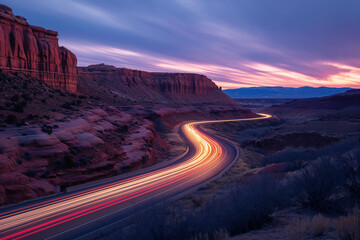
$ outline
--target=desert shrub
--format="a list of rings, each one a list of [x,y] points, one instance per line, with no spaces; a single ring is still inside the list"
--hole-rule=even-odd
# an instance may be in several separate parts
[[[332,160],[328,156],[315,162],[311,165],[297,173],[295,179],[295,185],[298,193],[297,200],[305,207],[313,209],[322,211],[331,212],[340,210],[333,200],[333,196],[339,191],[344,181],[344,173],[339,166],[339,164]]]
[[[61,107],[69,110],[73,110],[73,108],[70,102],[67,102],[63,104],[62,103]]]
[[[205,198],[201,196],[197,196],[193,198],[192,201],[192,202],[196,208],[198,208],[204,204],[205,200]]]
[[[341,240],[356,240],[360,239],[360,211],[358,207],[355,207],[352,212],[347,215],[348,216],[340,217],[339,219],[335,220],[334,224],[337,235]]]
[[[126,125],[122,125],[124,126],[121,126],[115,129],[116,132],[121,133],[127,133],[129,131],[129,127]]]
[[[6,119],[5,122],[8,124],[12,124],[16,123],[17,119],[17,117],[15,115],[9,114]]]
[[[49,135],[53,133],[53,127],[49,125],[44,124],[41,128],[42,132],[49,134]]]
[[[24,94],[26,93],[22,94],[22,98],[26,101],[32,101],[32,96],[31,98],[29,94]]]
[[[16,126],[19,127],[26,125],[25,124],[25,120],[23,119],[21,120],[16,122]]]
[[[74,166],[74,161],[72,156],[67,154],[66,154],[63,159],[64,159],[64,162],[65,168],[70,168]]]
[[[50,171],[46,171],[44,172],[39,176],[42,178],[48,178],[50,175]]]
[[[38,171],[36,170],[27,170],[25,173],[26,176],[31,177],[35,177]]]
[[[286,228],[286,233],[289,239],[296,240],[304,239],[308,237],[309,236],[318,237],[323,235],[329,231],[330,231],[331,225],[331,220],[321,215],[317,215],[310,219],[296,219],[290,222],[288,226]]]
[[[299,162],[306,162],[312,160],[314,160],[317,156],[317,155],[314,150],[306,149],[300,149],[288,148],[284,150],[271,155],[265,156],[262,161],[264,165],[275,163],[286,162],[292,162],[290,163]]]
[[[210,233],[199,234],[190,238],[193,240],[228,240],[230,236],[229,237],[229,233],[225,230],[223,229],[219,229],[209,234]]]
[[[278,209],[288,204],[288,193],[285,188],[272,178],[264,176],[257,179],[250,180],[249,182],[242,186],[235,186],[234,190],[232,190],[231,195],[225,198],[220,204],[224,207],[216,208],[222,211],[216,213],[223,224],[222,228],[227,229],[232,234],[236,234],[258,228],[271,219],[271,214]],[[214,212],[215,206],[211,206],[209,210]]]
[[[345,168],[345,173],[346,177],[345,186],[347,189],[353,196],[360,197],[360,147],[356,147],[356,148],[341,157],[341,166],[344,170]]]
[[[25,152],[24,155],[24,159],[28,161],[30,161],[32,158],[31,154],[27,152]]]
[[[122,230],[116,234],[116,239],[127,240],[137,239],[158,240],[173,240],[188,239],[190,238],[189,231],[189,222],[186,221],[185,215],[182,209],[164,205],[157,205],[137,216],[133,219],[133,223],[127,228]]]
[[[26,107],[27,103],[26,101],[24,101],[14,104],[13,111],[21,113],[24,112],[24,107]]]
[[[90,162],[88,158],[84,157],[81,157],[78,161],[77,163],[79,166],[86,165]]]
[[[290,225],[287,225],[286,230],[287,237],[292,240],[300,240],[305,238],[308,234],[308,224],[307,220],[297,219],[295,219],[288,224]]]
[[[13,95],[10,99],[10,100],[14,102],[18,102],[20,98],[18,94]]]
[[[315,237],[321,236],[325,233],[329,231],[331,226],[331,220],[319,214],[319,215],[314,216],[310,222],[309,223],[309,229],[311,234]]]

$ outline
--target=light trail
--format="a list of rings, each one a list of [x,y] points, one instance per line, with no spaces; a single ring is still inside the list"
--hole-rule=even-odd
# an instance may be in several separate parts
[[[178,192],[173,192],[174,196],[185,189],[181,189],[185,183],[193,183],[190,187],[194,187],[202,182],[215,176],[220,171],[214,171],[218,168],[226,166],[224,150],[221,144],[211,137],[198,129],[197,126],[210,123],[244,121],[250,121],[270,118],[272,115],[264,114],[257,114],[261,117],[242,119],[199,121],[183,124],[181,130],[187,141],[191,143],[194,147],[194,154],[186,160],[180,163],[163,167],[159,169],[122,180],[106,184],[63,196],[57,198],[36,203],[0,214],[0,240],[31,238],[36,239],[42,239],[37,234],[48,231],[65,223],[75,221],[79,219],[82,223],[98,218],[95,215],[107,209],[113,209],[120,210],[132,201],[142,202],[150,199],[154,196],[164,195],[171,190],[178,188]]]

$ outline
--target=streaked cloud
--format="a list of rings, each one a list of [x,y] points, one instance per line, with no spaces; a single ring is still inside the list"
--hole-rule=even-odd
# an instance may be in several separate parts
[[[80,61],[85,65],[95,64],[104,60],[109,64],[126,66],[130,68],[136,68],[140,64],[144,70],[153,71],[182,72],[191,72],[206,75],[214,80],[217,84],[225,89],[230,88],[256,86],[288,86],[292,87],[305,86],[323,86],[340,87],[344,86],[353,87],[358,87],[360,80],[360,68],[350,66],[337,63],[329,62],[320,63],[326,68],[329,66],[338,70],[322,79],[317,78],[274,66],[253,62],[239,64],[237,68],[218,65],[206,64],[184,61],[180,59],[166,58],[159,56],[140,53],[103,45],[83,43],[81,44],[69,42],[65,42],[65,45],[80,56]]]
[[[204,74],[213,79],[218,85],[228,88],[247,86],[337,86],[360,87],[360,30],[360,1],[314,0],[293,1],[285,0],[270,1],[266,0],[201,0],[197,1],[185,0],[146,0],[123,1],[109,0],[105,1],[87,0],[6,0],[2,2],[13,8],[15,13],[27,17],[30,23],[59,31],[61,43],[77,54],[80,65],[99,63],[111,64],[116,66],[154,71],[189,72]]]

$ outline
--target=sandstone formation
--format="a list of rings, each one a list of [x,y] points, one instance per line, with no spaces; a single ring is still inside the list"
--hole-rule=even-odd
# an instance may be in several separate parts
[[[54,119],[52,124],[47,124],[51,131],[44,131],[44,126],[33,124],[26,126],[16,126],[0,127],[0,205],[19,202],[25,200],[48,195],[67,188],[66,187],[116,175],[120,173],[143,168],[152,164],[159,159],[158,150],[167,148],[168,144],[157,134],[154,123],[148,120],[131,115],[112,107],[104,108],[95,108],[83,111],[73,116],[62,117]]]
[[[172,104],[186,104],[190,105],[197,104],[217,104],[238,105],[218,88],[217,85],[204,75],[185,73],[171,73],[149,72],[115,67],[102,64],[92,65],[86,67],[79,67],[79,76],[78,78],[80,91],[84,91],[84,93],[96,95],[100,97],[109,98],[112,100],[118,100],[122,102],[134,103],[150,103],[171,105]]]
[[[58,45],[58,33],[54,31],[44,29],[40,27],[32,26],[28,24],[26,19],[22,17],[14,15],[11,8],[0,4],[0,67],[1,71],[20,72],[35,77],[42,80],[50,86],[64,88],[71,92],[75,92],[77,87],[77,58],[72,52],[65,48]]]

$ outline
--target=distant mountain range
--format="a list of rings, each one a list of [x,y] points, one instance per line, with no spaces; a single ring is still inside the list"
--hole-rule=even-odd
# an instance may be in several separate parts
[[[301,87],[297,88],[285,87],[250,87],[248,88],[244,88],[232,89],[224,90],[225,93],[232,98],[305,98],[320,97],[327,96],[335,94],[342,93],[348,90],[351,90],[351,88],[336,88],[320,87],[316,88],[310,87]]]

